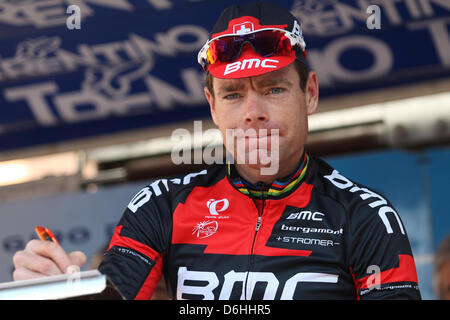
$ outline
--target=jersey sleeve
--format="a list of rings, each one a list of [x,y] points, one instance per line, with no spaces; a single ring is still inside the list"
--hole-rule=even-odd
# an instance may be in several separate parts
[[[158,181],[140,190],[132,199],[125,210],[116,228],[102,262],[99,267],[99,271],[107,275],[124,296],[127,299],[150,299],[162,274],[162,265],[164,252],[170,242],[171,233],[170,202],[167,195],[158,186]]]
[[[405,228],[396,210],[385,198],[368,189],[356,187],[360,189],[358,200],[352,205],[349,225],[348,242],[348,251],[350,270],[353,277],[358,299],[420,299],[416,269],[410,245]]]

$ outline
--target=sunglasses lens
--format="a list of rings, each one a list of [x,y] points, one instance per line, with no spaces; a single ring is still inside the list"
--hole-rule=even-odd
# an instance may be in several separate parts
[[[277,54],[281,54],[289,52],[290,48],[290,40],[286,37],[285,37],[283,33],[276,31],[264,31],[259,34],[255,34],[255,38],[251,42],[256,52],[261,56],[265,57]]]
[[[237,38],[241,38],[239,37],[226,37],[224,38],[218,39],[216,45],[218,57],[219,61],[224,62],[231,62],[236,60],[239,56],[241,49],[242,43],[243,43],[242,39],[234,39]]]
[[[289,54],[292,49],[290,41],[284,34],[283,32],[271,30],[267,30],[247,35],[239,36],[231,36],[220,38],[211,42],[210,46],[207,52],[207,61],[209,64],[213,64],[217,62],[233,62],[238,59],[241,53],[243,44],[246,43],[250,43],[257,54],[263,57],[266,57],[279,54],[284,55]]]

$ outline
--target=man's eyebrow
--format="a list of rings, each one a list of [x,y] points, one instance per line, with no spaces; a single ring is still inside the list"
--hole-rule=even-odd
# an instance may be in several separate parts
[[[231,83],[225,84],[221,86],[218,86],[217,90],[219,94],[220,93],[224,93],[238,91],[242,90],[245,88],[245,84],[242,82],[233,82]]]
[[[262,79],[257,81],[257,85],[261,87],[266,87],[279,85],[283,85],[291,87],[293,85],[291,81],[283,77],[278,77],[280,78],[268,78]]]

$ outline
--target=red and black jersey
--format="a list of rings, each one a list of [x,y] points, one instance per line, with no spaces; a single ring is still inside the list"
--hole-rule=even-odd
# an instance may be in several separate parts
[[[254,186],[240,178],[232,165],[213,165],[202,171],[175,178],[157,180],[139,191],[128,205],[116,229],[99,270],[109,277],[128,299],[149,299],[163,273],[173,299],[420,299],[416,269],[406,231],[397,212],[384,196],[348,179],[323,161],[305,154],[296,172],[267,186],[261,184]]]

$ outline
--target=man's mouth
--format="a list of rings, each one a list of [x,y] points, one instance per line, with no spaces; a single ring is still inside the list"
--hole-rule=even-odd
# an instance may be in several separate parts
[[[255,147],[262,148],[267,147],[270,145],[271,141],[271,135],[259,135],[255,136],[248,136],[244,137],[246,144],[249,146],[255,145]]]
[[[270,150],[273,144],[274,140],[279,138],[278,129],[273,129],[269,130],[265,129],[259,129],[258,131],[254,130],[247,130],[239,133],[235,135],[236,140],[238,144],[243,143],[247,152],[251,150],[260,149]]]

